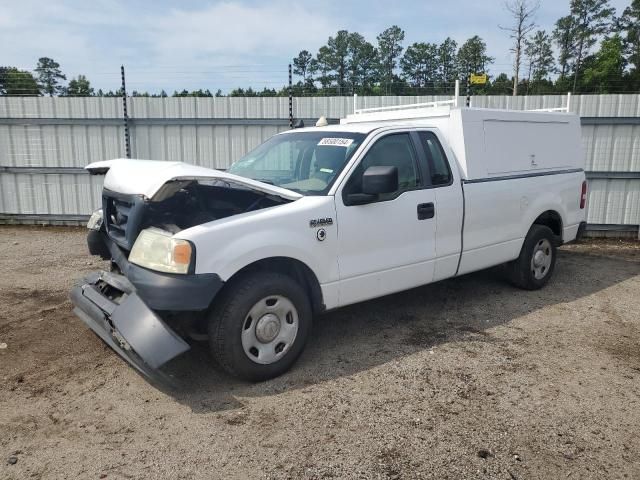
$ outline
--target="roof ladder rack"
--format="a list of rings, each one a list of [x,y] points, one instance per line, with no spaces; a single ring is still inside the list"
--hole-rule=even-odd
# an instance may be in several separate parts
[[[449,100],[445,100],[411,104],[377,107],[357,109],[357,104],[358,96],[354,93],[353,102],[353,109],[355,115],[370,113],[384,112],[388,111],[421,108],[433,108],[447,106],[457,107],[459,104],[460,85],[459,80],[456,80],[454,97]]]
[[[571,104],[571,100],[572,96],[571,92],[567,92],[567,102],[565,107],[549,108],[535,109],[531,109],[525,111],[542,112],[559,112],[570,113]]]
[[[358,95],[354,93],[353,100],[353,109],[354,115],[411,109],[426,108],[434,108],[446,106],[455,107],[461,106],[460,99],[460,81],[456,79],[455,86],[455,90],[453,98],[449,100],[444,100],[411,104],[364,108],[358,108]],[[571,92],[567,92],[567,97],[566,106],[553,108],[529,109],[526,108],[526,100],[524,111],[539,112],[559,112],[570,113],[572,96]]]

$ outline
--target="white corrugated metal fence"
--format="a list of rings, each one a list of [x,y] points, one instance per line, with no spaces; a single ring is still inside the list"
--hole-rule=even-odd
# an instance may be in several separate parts
[[[79,222],[100,204],[101,178],[88,176],[81,168],[90,162],[124,156],[124,129],[121,98],[107,97],[68,98],[60,97],[0,97],[0,221]],[[209,167],[224,168],[275,133],[288,129],[288,99],[284,97],[152,98],[128,97],[132,157],[137,158],[183,161]],[[590,181],[588,220],[595,228],[632,230],[640,224],[640,95],[593,95],[573,96],[570,109],[582,117],[586,167]],[[294,99],[294,116],[309,121],[323,115],[336,120],[353,111],[353,97],[306,97]],[[565,105],[566,96],[488,96],[472,98],[472,106],[519,109],[551,108]],[[358,97],[358,108],[404,104],[448,99],[449,97],[391,97]]]

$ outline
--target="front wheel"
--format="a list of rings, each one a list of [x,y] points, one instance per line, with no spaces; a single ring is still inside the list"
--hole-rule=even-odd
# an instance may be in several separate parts
[[[524,289],[533,290],[542,288],[550,279],[554,271],[557,253],[555,236],[551,229],[545,226],[534,224],[528,233],[518,258],[507,265],[509,276],[512,283],[517,286]]]
[[[251,381],[260,381],[275,377],[287,371],[302,352],[310,330],[312,319],[311,306],[304,289],[291,278],[283,274],[264,272],[255,272],[245,274],[234,280],[225,288],[209,316],[209,339],[213,357],[223,369],[232,375]]]

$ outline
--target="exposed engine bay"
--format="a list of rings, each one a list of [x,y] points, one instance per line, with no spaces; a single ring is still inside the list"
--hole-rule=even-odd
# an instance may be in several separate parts
[[[126,250],[130,250],[141,230],[152,227],[158,228],[174,234],[188,228],[224,218],[280,205],[291,201],[281,197],[224,181],[216,180],[181,180],[166,183],[151,200],[137,196],[123,195],[107,191],[103,192],[104,225],[108,234],[118,245]]]
[[[221,182],[191,181],[163,200],[149,202],[142,220],[141,228],[156,227],[174,233],[198,225],[231,216],[280,205],[289,201],[279,197],[240,187],[230,186]]]

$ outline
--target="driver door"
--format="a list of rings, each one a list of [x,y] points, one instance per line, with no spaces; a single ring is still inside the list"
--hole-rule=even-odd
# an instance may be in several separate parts
[[[341,306],[429,283],[433,280],[435,255],[435,223],[436,201],[435,192],[427,178],[426,161],[416,133],[408,131],[395,131],[380,135],[366,152],[336,194],[335,200],[338,231],[340,283],[339,290],[339,302]],[[349,194],[362,193],[361,177],[369,166],[395,166],[398,170],[399,185],[395,192],[379,195],[373,202],[363,205],[350,205]]]

